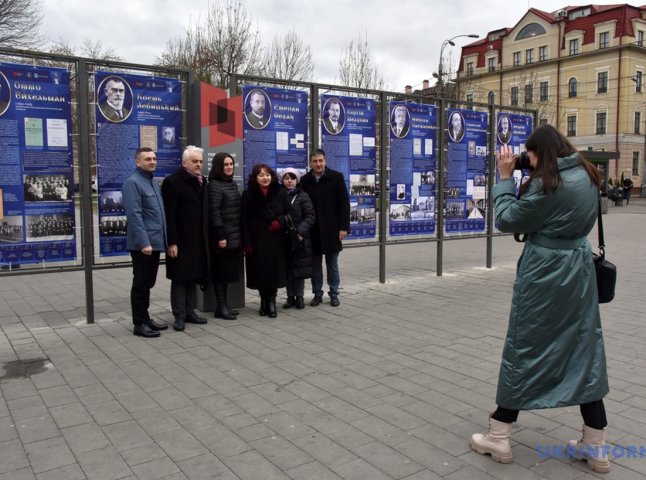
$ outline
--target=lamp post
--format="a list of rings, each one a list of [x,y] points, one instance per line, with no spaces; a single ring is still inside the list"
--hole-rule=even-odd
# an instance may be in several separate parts
[[[449,39],[444,40],[441,46],[440,55],[439,59],[438,72],[432,75],[438,79],[436,85],[439,95],[442,96],[444,83],[443,79],[445,74],[443,70],[443,54],[444,50],[448,45],[455,46],[454,40],[461,37],[475,38],[479,38],[479,35],[475,34],[461,34],[453,37]]]

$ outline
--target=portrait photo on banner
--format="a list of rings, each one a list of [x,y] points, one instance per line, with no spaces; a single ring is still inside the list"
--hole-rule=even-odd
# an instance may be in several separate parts
[[[255,129],[264,129],[270,123],[271,117],[271,102],[266,92],[260,89],[255,89],[250,91],[244,101],[245,109],[245,118],[248,125]]]
[[[122,122],[128,118],[132,112],[133,100],[133,93],[131,87],[123,78],[116,76],[108,76],[102,81],[97,89],[96,96],[98,100],[99,109],[104,117],[111,122],[118,123]]]
[[[391,118],[391,129],[394,135],[398,138],[404,138],[407,136],[410,129],[410,113],[408,109],[405,105],[399,104],[392,107]]]
[[[461,112],[457,111],[454,111],[450,113],[448,121],[448,131],[450,139],[454,142],[460,142],[464,136],[465,132],[465,122]]]
[[[322,119],[324,128],[329,134],[336,135],[342,132],[345,121],[345,111],[342,102],[336,98],[330,98],[325,101],[322,110]]]
[[[505,144],[509,143],[512,138],[512,125],[510,117],[505,114],[499,115],[498,124],[498,139],[500,143]]]
[[[9,83],[4,73],[0,72],[0,116],[2,116],[8,109],[11,103],[11,88]]]

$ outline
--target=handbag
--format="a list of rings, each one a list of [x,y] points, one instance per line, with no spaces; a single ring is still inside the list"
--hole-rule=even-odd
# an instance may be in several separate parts
[[[599,254],[593,254],[593,258],[596,275],[598,294],[598,303],[607,303],[612,301],[615,295],[616,277],[617,273],[616,266],[605,258],[605,246],[603,230],[601,207],[601,200],[599,197],[598,220]]]
[[[290,215],[289,214],[285,217],[287,225],[286,233],[287,239],[287,247],[290,252],[294,252],[301,248],[302,244],[302,238],[295,227]]]

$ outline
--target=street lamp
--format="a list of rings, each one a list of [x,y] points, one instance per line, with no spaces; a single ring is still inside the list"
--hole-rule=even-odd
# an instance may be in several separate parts
[[[438,72],[433,74],[437,81],[436,85],[440,95],[441,96],[444,84],[443,78],[445,74],[443,70],[443,52],[447,45],[455,46],[454,40],[461,37],[475,38],[479,38],[479,35],[475,34],[460,34],[462,35],[457,35],[449,39],[444,40],[441,47],[438,68]]]

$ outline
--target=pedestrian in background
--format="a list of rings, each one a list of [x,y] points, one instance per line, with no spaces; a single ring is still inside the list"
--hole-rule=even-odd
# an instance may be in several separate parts
[[[239,269],[242,259],[242,227],[241,218],[242,214],[241,199],[237,184],[233,179],[234,173],[234,159],[229,153],[219,152],[214,156],[210,173],[208,189],[212,268],[211,277],[214,287],[217,305],[213,316],[225,320],[235,320],[239,312],[228,305],[227,293],[228,285],[239,281]]]
[[[591,247],[586,238],[596,223],[600,180],[599,171],[583,158],[564,136],[549,124],[534,130],[525,144],[533,171],[516,199],[513,172],[516,161],[512,147],[503,144],[496,156],[501,181],[493,189],[496,224],[501,231],[529,234],[518,264],[508,328],[500,370],[496,400],[498,407],[490,416],[488,433],[472,435],[470,444],[479,454],[489,454],[498,462],[509,463],[513,460],[509,437],[520,410],[540,409],[579,405],[583,419],[582,439],[569,441],[570,450],[597,472],[609,472],[609,464],[605,445],[607,421],[603,398],[609,392],[604,344],[600,320],[596,280]]]
[[[290,308],[294,306],[298,309],[304,309],[304,287],[305,279],[312,277],[312,245],[310,231],[315,222],[315,212],[309,195],[303,191],[299,182],[300,174],[295,168],[288,168],[282,171],[282,184],[288,194],[293,211],[289,215],[287,229],[287,299],[284,308]],[[294,232],[290,232],[293,228]]]

